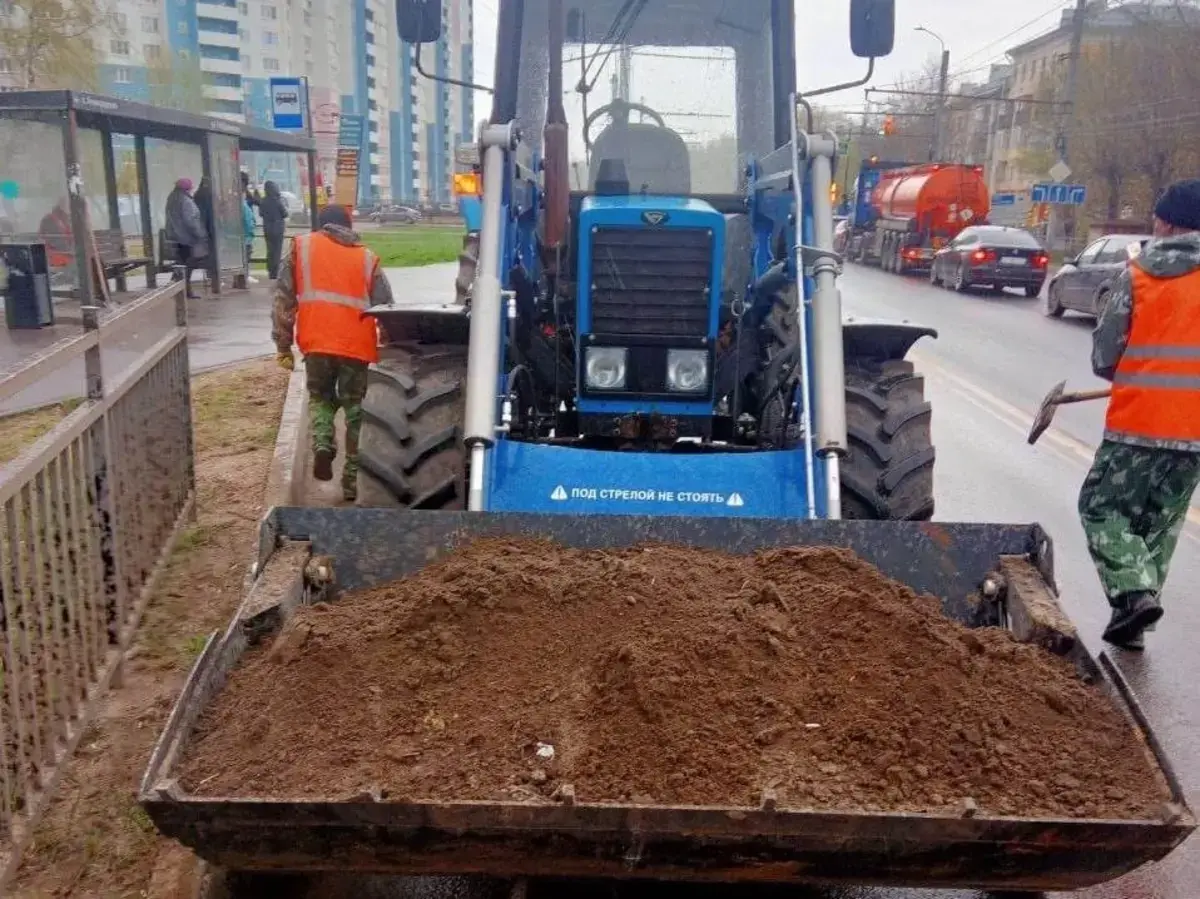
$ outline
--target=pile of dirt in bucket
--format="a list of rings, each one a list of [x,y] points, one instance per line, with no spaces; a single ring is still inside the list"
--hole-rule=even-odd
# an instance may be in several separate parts
[[[615,551],[582,551],[530,540],[483,540],[409,578],[301,610],[272,642],[248,653],[203,717],[184,767],[184,787],[204,796],[344,798],[369,792],[394,800],[556,801],[570,785],[578,802],[754,806],[771,789],[780,807],[1068,817],[1155,817],[1167,796],[1165,783],[1139,736],[1099,688],[1082,682],[1069,662],[993,629],[971,630],[945,617],[936,599],[918,595],[844,549],[798,547],[739,556],[662,544]]]

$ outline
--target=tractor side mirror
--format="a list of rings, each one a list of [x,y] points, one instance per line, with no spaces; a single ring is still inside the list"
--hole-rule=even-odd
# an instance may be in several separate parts
[[[850,27],[852,51],[856,57],[874,59],[888,56],[893,51],[895,35],[895,0],[851,0],[850,19]]]
[[[403,41],[417,45],[435,42],[440,38],[442,29],[442,0],[396,0],[396,12],[399,35]]]

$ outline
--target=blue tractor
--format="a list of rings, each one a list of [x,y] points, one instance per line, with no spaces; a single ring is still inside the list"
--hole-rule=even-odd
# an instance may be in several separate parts
[[[933,515],[933,446],[923,380],[905,358],[916,341],[935,332],[905,324],[844,321],[836,279],[842,260],[833,252],[830,186],[838,141],[797,122],[806,101],[795,93],[794,6],[790,0],[588,0],[500,0],[492,113],[478,133],[482,189],[481,216],[467,243],[456,301],[443,306],[376,309],[389,346],[371,376],[361,443],[360,506],[503,512],[921,520]],[[891,51],[894,27],[893,0],[853,0],[850,39],[856,54],[872,60]],[[399,0],[400,36],[417,50],[442,46],[446,19],[439,1]]]
[[[1026,890],[1071,889],[1103,882],[1163,856],[1192,832],[1195,820],[1115,666],[1094,662],[1056,604],[1050,538],[1037,526],[814,519],[926,519],[933,511],[929,406],[906,354],[925,329],[842,320],[829,190],[836,140],[797,126],[791,0],[574,0],[500,0],[494,103],[481,135],[481,219],[468,235],[457,299],[442,306],[375,309],[391,344],[371,376],[361,448],[360,502],[394,509],[275,508],[262,521],[257,559],[260,575],[227,631],[206,645],[150,761],[139,797],[157,827],[221,868],[230,899],[309,895],[388,896],[789,895],[790,884]],[[943,613],[970,627],[1008,627],[1017,639],[1065,655],[1089,681],[1102,682],[1159,760],[1171,792],[1159,820],[1100,820],[1013,814],[965,806],[917,811],[807,807],[766,783],[759,804],[681,805],[636,795],[613,801],[579,796],[568,783],[549,800],[482,796],[464,781],[454,800],[324,787],[316,770],[304,789],[285,794],[253,784],[232,798],[189,795],[179,770],[205,709],[255,643],[262,648],[303,601],[387,583],[453,555],[469,540],[521,536],[596,551],[656,542],[741,553],[801,545],[846,547],[919,593],[940,597]],[[852,0],[852,44],[868,58],[891,50],[892,0]],[[444,40],[441,3],[399,0],[400,34],[416,45]],[[564,105],[564,59],[580,65],[569,107]],[[356,747],[395,731],[383,720],[364,728]],[[417,707],[432,708],[432,694],[404,687]],[[405,881],[413,875],[454,875],[451,883]],[[597,103],[591,93],[608,73],[612,92]],[[698,63],[704,71],[673,79],[674,66]],[[403,619],[386,630],[405,653]],[[757,662],[768,697],[775,667]],[[646,719],[645,735],[676,731]],[[381,751],[387,767],[414,763]],[[576,639],[567,620],[556,639]]]

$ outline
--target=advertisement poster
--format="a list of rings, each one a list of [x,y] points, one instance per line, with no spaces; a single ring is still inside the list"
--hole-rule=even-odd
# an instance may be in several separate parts
[[[338,144],[335,167],[334,200],[336,204],[351,207],[357,205],[360,154],[365,122],[363,115],[341,114],[339,125]]]

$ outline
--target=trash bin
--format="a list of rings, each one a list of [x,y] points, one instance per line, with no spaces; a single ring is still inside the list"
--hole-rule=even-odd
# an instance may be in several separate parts
[[[6,326],[10,329],[36,329],[54,324],[54,313],[50,288],[49,268],[45,244],[40,243],[26,244],[0,244],[0,261],[3,267],[2,288],[4,296]]]

